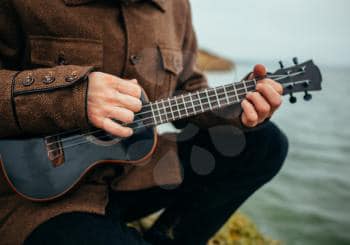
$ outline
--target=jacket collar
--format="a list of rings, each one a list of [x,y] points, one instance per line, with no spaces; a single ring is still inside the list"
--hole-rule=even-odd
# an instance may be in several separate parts
[[[95,1],[97,0],[63,0],[67,6],[71,6],[82,5],[91,2]],[[149,0],[151,1],[159,7],[160,9],[161,10],[165,12],[166,10],[166,1],[168,0]]]

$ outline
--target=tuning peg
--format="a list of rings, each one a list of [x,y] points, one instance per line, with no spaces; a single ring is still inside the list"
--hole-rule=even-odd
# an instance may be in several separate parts
[[[297,98],[292,94],[290,94],[290,99],[289,100],[291,104],[295,104],[297,102]]]
[[[298,58],[296,57],[293,58],[293,63],[296,65],[300,64],[299,63]]]
[[[312,95],[309,93],[307,92],[309,91],[305,91],[304,100],[307,101],[311,101],[312,99]]]
[[[282,61],[279,61],[279,66],[280,64],[281,69],[284,69],[284,65]]]
[[[310,81],[307,81],[303,82],[303,84],[304,88],[308,88],[310,85]]]

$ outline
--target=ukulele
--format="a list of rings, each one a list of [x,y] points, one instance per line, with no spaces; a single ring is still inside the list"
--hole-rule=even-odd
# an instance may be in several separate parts
[[[239,103],[243,100],[248,92],[255,90],[257,81],[253,79],[239,82],[173,97],[153,102],[149,102],[144,92],[141,98],[143,105],[142,110],[135,115],[134,123],[124,125],[134,129],[134,134],[128,138],[117,138],[100,129],[91,129],[84,132],[77,130],[39,138],[9,139],[0,140],[0,166],[9,185],[21,196],[32,201],[50,201],[60,197],[74,188],[85,175],[94,167],[104,164],[140,164],[150,157],[157,147],[157,134],[155,126],[190,117],[202,113],[219,109],[231,105]],[[294,104],[297,100],[293,93],[303,92],[305,101],[312,100],[312,95],[308,92],[321,90],[322,75],[319,69],[312,60],[299,64],[295,57],[293,66],[285,68],[280,61],[281,68],[273,73],[269,73],[267,77],[279,82],[284,88],[284,95],[290,95],[290,102]]]

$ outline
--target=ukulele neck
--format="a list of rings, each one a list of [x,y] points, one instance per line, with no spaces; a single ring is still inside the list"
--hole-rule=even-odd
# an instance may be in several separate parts
[[[257,80],[245,80],[240,82],[203,90],[187,94],[180,95],[170,98],[152,102],[144,106],[144,108],[141,113],[143,114],[144,125],[151,126],[155,126],[167,123],[194,116],[203,113],[215,110],[239,103],[243,100],[248,92],[255,90]]]

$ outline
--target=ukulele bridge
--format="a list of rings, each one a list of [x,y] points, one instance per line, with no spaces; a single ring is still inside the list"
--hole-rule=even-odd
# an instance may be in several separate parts
[[[64,162],[65,160],[64,153],[62,145],[61,138],[57,136],[50,136],[45,138],[45,144],[47,152],[48,158],[52,163],[53,167],[57,167],[61,166]]]

